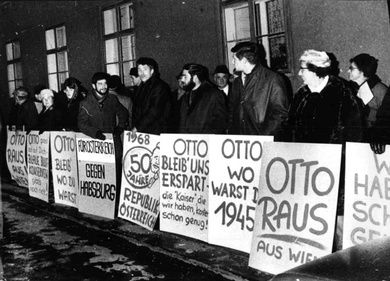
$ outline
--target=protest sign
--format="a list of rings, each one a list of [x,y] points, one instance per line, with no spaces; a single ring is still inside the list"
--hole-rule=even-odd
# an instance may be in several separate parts
[[[40,134],[36,131],[31,131],[27,136],[27,151],[28,177],[29,195],[44,201],[49,202],[49,179],[50,175],[49,170],[49,152],[50,132],[44,132]]]
[[[249,253],[253,231],[260,175],[261,161],[263,153],[263,143],[266,141],[273,141],[273,136],[240,136],[212,135],[210,138],[210,172],[209,180],[210,184],[209,191],[209,243],[226,247],[242,251]]]
[[[54,195],[55,203],[63,204],[68,206],[77,207],[78,195],[78,173],[76,145],[76,138],[74,132],[51,132],[51,140],[50,144],[53,181]]]
[[[124,134],[123,155],[123,161],[121,187],[119,202],[118,217],[131,221],[148,229],[153,230],[159,214],[160,191],[159,168],[159,159],[160,151],[159,136],[141,133],[133,134],[126,130]]]
[[[208,242],[208,178],[209,172],[208,135],[170,134],[161,134],[160,139],[160,199],[161,203],[160,210],[160,230],[183,235]]]
[[[364,243],[374,239],[390,235],[390,168],[390,150],[388,145],[383,154],[375,154],[371,149],[369,144],[363,143],[346,143],[346,150],[345,194],[344,207],[343,249],[356,245]]]
[[[115,214],[116,182],[115,151],[113,139],[111,134],[105,134],[106,141],[91,138],[81,133],[76,133],[76,139],[79,179],[79,203],[78,207],[80,212],[86,213],[111,219],[113,219]]]
[[[28,173],[26,159],[26,131],[7,131],[7,143],[6,160],[9,171],[12,178],[20,186],[28,188]]]
[[[335,144],[322,144],[265,142],[264,147],[264,154],[262,160],[260,181],[259,198],[256,208],[255,225],[252,239],[249,266],[273,274],[278,274],[287,270],[331,253],[334,234],[341,158],[341,145]]]

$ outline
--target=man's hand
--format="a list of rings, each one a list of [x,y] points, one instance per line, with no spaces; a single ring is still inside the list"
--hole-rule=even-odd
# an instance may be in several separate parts
[[[95,137],[100,140],[104,141],[106,138],[106,136],[102,133],[103,132],[99,130],[96,132],[96,136]]]
[[[383,139],[382,137],[381,130],[377,129],[373,129],[371,133],[371,137],[370,146],[372,150],[375,154],[381,154],[385,152],[386,147],[386,143]]]

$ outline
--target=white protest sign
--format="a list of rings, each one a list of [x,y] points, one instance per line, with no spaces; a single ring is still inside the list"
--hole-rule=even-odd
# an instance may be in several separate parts
[[[208,242],[208,188],[209,160],[208,135],[172,134],[162,134],[160,137],[160,197],[161,204],[160,209],[160,230],[183,235]]]
[[[249,266],[273,274],[278,274],[287,270],[331,253],[334,234],[337,204],[341,154],[341,145],[335,144],[321,144],[265,142],[264,147],[264,154],[262,159],[259,198],[256,209],[256,215],[249,262]]]
[[[78,208],[78,170],[77,161],[76,140],[76,136],[74,132],[51,132],[51,140],[50,144],[51,152],[51,159],[53,180],[54,196],[55,203],[62,204]]]
[[[255,211],[257,200],[260,175],[261,161],[263,153],[263,143],[266,141],[273,141],[273,136],[244,136],[222,135],[211,135],[210,140],[210,174],[209,179],[210,183],[209,192],[209,243],[226,247],[250,253],[250,249],[255,217]]]
[[[7,138],[6,159],[7,165],[12,178],[16,181],[18,185],[24,187],[28,188],[28,173],[26,159],[26,131],[7,131]]]
[[[85,213],[103,217],[113,219],[115,214],[116,182],[115,151],[113,139],[111,134],[106,134],[106,141],[91,138],[81,133],[76,133],[76,141],[78,162],[79,182],[79,211]]]
[[[50,132],[44,132],[40,134],[36,131],[31,131],[27,136],[27,155],[29,188],[29,195],[44,201],[49,202],[49,152]]]
[[[390,147],[388,146],[383,154],[375,154],[371,149],[369,144],[363,143],[346,143],[346,150],[345,194],[344,209],[343,249],[367,242],[374,239],[390,235]]]
[[[159,165],[160,145],[158,135],[143,134],[143,133],[132,134],[125,130],[124,135],[121,188],[119,202],[118,217],[131,221],[153,231],[159,213],[160,195]]]

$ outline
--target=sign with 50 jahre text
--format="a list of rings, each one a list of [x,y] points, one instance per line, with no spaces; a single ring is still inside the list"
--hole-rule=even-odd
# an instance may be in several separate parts
[[[158,135],[151,135],[138,132],[135,134],[125,130],[124,137],[124,141],[122,174],[121,187],[119,202],[118,217],[131,221],[148,229],[153,230],[159,214],[160,195],[159,164],[160,147]]]
[[[76,142],[75,132],[51,132],[51,140],[50,144],[51,150],[51,159],[53,179],[54,195],[54,199],[56,203],[62,204],[77,208],[78,204],[78,176]]]
[[[263,143],[266,141],[273,141],[273,136],[242,136],[210,135],[210,157],[209,218],[209,243],[226,247],[242,251],[249,253],[253,231],[260,176],[261,161],[263,153]]]
[[[25,155],[26,155],[26,131],[7,131],[7,144],[6,159],[8,168],[12,178],[16,181],[18,185],[24,187],[28,188],[28,173],[26,159]]]
[[[265,142],[264,147],[264,153],[261,166],[261,172],[259,198],[256,209],[256,215],[249,262],[249,266],[273,274],[277,274],[323,256],[331,253],[334,234],[341,158],[341,145],[335,144],[322,144]]]
[[[346,143],[346,150],[345,194],[344,209],[343,249],[367,242],[374,239],[390,235],[390,150],[388,145],[384,154],[375,154],[371,149],[369,144],[363,143]]]
[[[207,242],[208,240],[208,193],[209,183],[208,179],[209,171],[209,160],[208,135],[172,134],[161,134],[160,139],[161,150],[160,153],[160,199],[161,203],[160,210],[160,230],[183,235]]]
[[[115,147],[111,134],[105,134],[106,141],[91,138],[81,133],[76,133],[76,141],[78,161],[79,181],[79,211],[86,213],[111,219],[114,219],[115,209],[116,187]]]
[[[27,155],[29,187],[29,195],[36,198],[44,201],[49,203],[49,176],[50,178],[49,169],[49,152],[50,132],[44,132],[40,134],[36,131],[31,131],[27,136]]]

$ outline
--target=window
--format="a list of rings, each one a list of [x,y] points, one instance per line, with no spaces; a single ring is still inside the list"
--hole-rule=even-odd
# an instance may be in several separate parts
[[[64,25],[59,26],[45,31],[45,35],[46,39],[47,61],[49,88],[53,90],[57,91],[61,90],[61,86],[64,82],[69,76],[68,63],[68,56],[66,34],[66,30]]]
[[[135,49],[134,12],[132,3],[127,3],[119,5],[107,9],[103,11],[104,33],[105,63],[107,72],[112,75],[118,75],[126,86],[132,86],[132,83],[129,74],[131,68],[135,66]]]
[[[7,43],[6,46],[7,69],[9,94],[11,98],[13,96],[12,95],[16,88],[23,85],[22,77],[21,56],[20,45],[19,41],[12,41],[14,42]]]
[[[266,60],[269,67],[275,70],[287,73],[291,72],[292,58],[287,29],[288,24],[287,13],[287,0],[250,0],[228,5],[229,1],[225,1],[225,6],[223,7],[225,27],[226,52],[230,70],[234,70],[231,60],[232,55],[230,49],[238,42],[251,40],[256,41],[263,46],[266,54]]]

